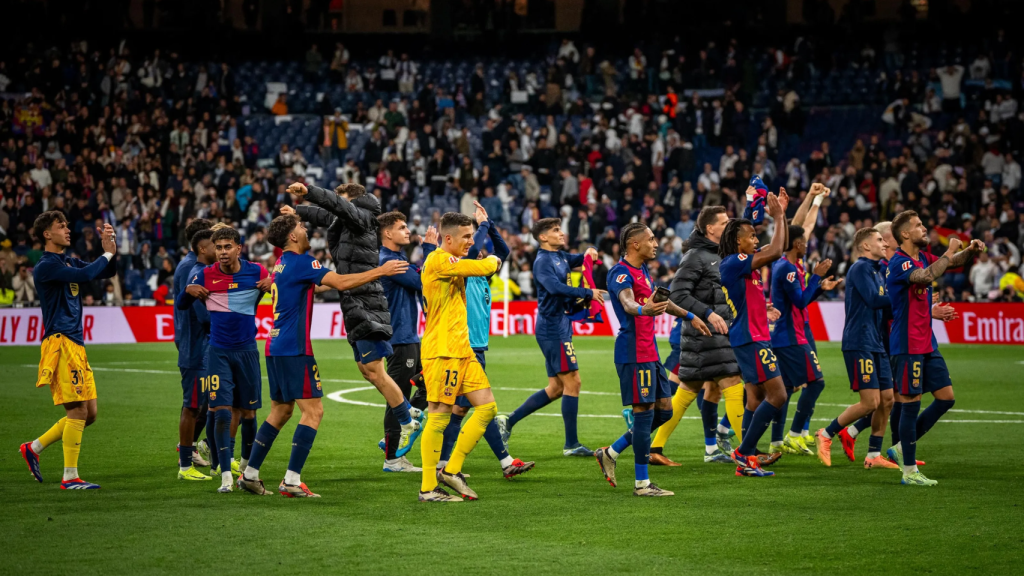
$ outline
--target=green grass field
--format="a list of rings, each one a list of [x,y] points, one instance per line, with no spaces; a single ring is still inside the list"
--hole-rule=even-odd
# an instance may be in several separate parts
[[[538,462],[534,471],[506,482],[485,442],[481,442],[465,466],[482,500],[456,505],[429,505],[416,502],[419,474],[382,474],[380,450],[382,408],[325,400],[325,418],[302,478],[324,498],[311,501],[214,492],[218,482],[190,483],[176,481],[175,447],[181,394],[173,344],[89,346],[99,392],[99,419],[85,432],[80,463],[83,477],[104,487],[96,492],[59,491],[62,457],[59,442],[43,454],[44,485],[34,482],[17,452],[18,444],[35,438],[63,415],[46,390],[33,388],[39,348],[0,348],[0,400],[7,410],[0,422],[0,525],[5,551],[0,574],[220,573],[463,574],[748,573],[816,574],[913,573],[1014,573],[1024,555],[1024,477],[1020,469],[1024,424],[1021,377],[1024,348],[944,346],[956,389],[957,407],[921,442],[918,452],[937,488],[901,487],[898,471],[862,469],[866,439],[858,445],[858,463],[849,463],[836,446],[830,470],[811,457],[786,456],[775,467],[774,479],[736,478],[730,465],[703,463],[698,411],[692,406],[665,451],[683,467],[651,469],[652,479],[677,493],[674,498],[642,500],[631,496],[632,452],[620,459],[618,489],[607,485],[593,459],[561,457],[563,431],[557,402],[517,426],[510,442],[513,456]],[[580,338],[576,341],[585,393],[579,405],[580,437],[591,449],[610,444],[623,430],[610,338]],[[542,357],[531,337],[494,340],[487,364],[500,412],[508,412],[546,382]],[[812,427],[821,427],[852,401],[838,344],[824,344],[819,351],[827,381]],[[315,344],[326,393],[363,387],[346,342],[324,341]],[[261,469],[268,486],[276,486],[285,471],[296,414]],[[348,393],[346,399],[381,404],[380,395],[373,390]],[[419,462],[418,445],[410,457]]]

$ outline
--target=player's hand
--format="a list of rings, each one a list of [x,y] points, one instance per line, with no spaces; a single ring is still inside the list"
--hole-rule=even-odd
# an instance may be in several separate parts
[[[193,297],[201,300],[205,302],[209,295],[209,291],[204,287],[200,285],[196,284],[192,284],[186,287],[186,293]]]
[[[113,254],[117,254],[115,239],[115,232],[113,228],[110,224],[105,224],[102,229],[97,228],[96,231],[101,241],[101,246],[104,252],[108,252]]]
[[[479,226],[484,222],[488,220],[488,215],[486,210],[482,206],[479,202],[475,201],[473,203],[476,209],[474,214],[474,218],[478,225]]]
[[[256,287],[262,292],[270,292],[273,284],[273,280],[271,276],[268,276],[264,278],[257,282]]]
[[[778,196],[773,193],[769,193],[766,200],[767,204],[768,212],[774,219],[778,219],[784,217],[785,211],[781,206]]]
[[[951,257],[960,251],[962,245],[962,241],[958,238],[950,236],[949,241],[948,248],[946,254],[947,257]]]
[[[594,247],[589,247],[585,252],[585,256],[589,256],[594,260],[596,261],[599,257],[599,253],[598,252]]]
[[[728,325],[724,319],[719,315],[713,312],[708,318],[708,320],[711,324],[715,331],[720,334],[728,334]]]
[[[779,203],[782,209],[783,217],[788,206],[790,198],[787,193],[784,187],[780,187],[778,197]]]
[[[596,289],[591,289],[592,296],[592,300],[596,301],[603,305],[605,301],[606,292]]]
[[[821,280],[821,286],[824,291],[831,291],[844,281],[842,278],[835,280],[833,276],[830,276]]]
[[[401,260],[391,260],[382,264],[379,268],[383,276],[392,276],[404,273],[408,270],[409,264],[407,261]]]
[[[292,206],[288,205],[284,205],[280,207],[279,211],[281,215],[294,215],[296,212]]]
[[[748,186],[748,187],[745,192],[746,197],[748,198],[752,198],[756,197],[757,193],[757,189],[756,188],[752,186]]]
[[[292,194],[296,196],[305,196],[308,191],[307,187],[303,184],[299,182],[295,182],[288,187],[287,191]]]
[[[987,251],[987,247],[981,240],[973,239],[969,244],[966,249],[975,254],[985,251]]]
[[[817,196],[824,194],[826,189],[823,183],[815,183],[812,184],[810,188],[809,193],[812,197]]]
[[[832,266],[832,261],[829,259],[825,259],[820,261],[815,265],[813,269],[813,273],[819,276],[824,276]]]
[[[702,335],[710,337],[712,334],[706,324],[698,317],[694,317],[690,322],[691,326],[698,330]]]
[[[954,307],[953,307],[947,303],[941,303],[932,307],[931,312],[932,317],[943,322],[947,322],[958,319],[959,316]]]
[[[937,305],[940,303],[941,299],[940,294],[937,292],[933,292],[932,297],[932,303],[933,305]]]
[[[647,316],[657,316],[665,312],[667,309],[669,301],[668,300],[657,303],[651,298],[643,306],[641,310],[642,315]]]
[[[436,227],[430,226],[426,231],[423,239],[423,243],[427,243],[437,245],[439,237]]]
[[[767,317],[769,321],[773,323],[777,321],[781,318],[781,312],[773,306],[770,303],[767,307]]]

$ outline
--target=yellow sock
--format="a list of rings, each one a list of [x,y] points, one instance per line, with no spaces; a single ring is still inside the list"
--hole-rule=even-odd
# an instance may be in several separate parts
[[[452,454],[445,468],[446,472],[453,474],[461,472],[465,459],[474,448],[482,437],[488,425],[497,413],[496,403],[492,402],[480,406],[476,406],[473,415],[464,422]]]
[[[671,419],[657,428],[655,437],[651,445],[652,448],[663,448],[674,431],[689,406],[696,399],[697,395],[684,386],[680,385],[672,400],[673,415]]]
[[[420,441],[421,445],[422,478],[421,491],[426,492],[434,490],[437,486],[436,473],[437,466],[439,462],[441,449],[443,444],[443,434],[451,418],[451,413],[429,413]]]
[[[38,438],[40,445],[44,448],[62,439],[63,434],[67,417],[61,419],[56,423],[46,432]]]
[[[65,468],[77,468],[85,422],[84,420],[66,419],[62,436]]]
[[[742,420],[744,412],[744,406],[743,397],[744,385],[741,383],[722,390],[725,401],[726,414],[735,433],[735,446],[742,442]]]

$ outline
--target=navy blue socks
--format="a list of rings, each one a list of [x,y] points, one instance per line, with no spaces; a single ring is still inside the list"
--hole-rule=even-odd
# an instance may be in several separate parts
[[[452,413],[448,424],[443,433],[443,439],[442,448],[440,456],[440,461],[445,461],[449,460],[452,451],[460,433],[461,425],[465,415],[457,415]]]
[[[577,433],[577,422],[579,398],[574,396],[564,395],[562,397],[561,408],[565,431],[565,448],[571,448],[579,443]]]
[[[739,448],[739,454],[746,456],[752,456],[756,454],[757,446],[758,442],[780,410],[766,400],[761,402],[757,409],[753,413],[750,419],[750,424],[744,432],[742,442]]]
[[[300,473],[309,454],[317,432],[316,429],[300,424],[296,428],[293,438],[292,450],[288,466],[288,472]]]
[[[266,421],[263,422],[255,436],[254,443],[248,461],[248,468],[252,468],[256,470],[260,469],[264,461],[280,431]]]
[[[553,400],[547,396],[546,389],[542,389],[530,396],[524,403],[509,414],[507,422],[510,429],[521,420],[536,411],[550,404]]]
[[[791,428],[791,431],[796,434],[802,434],[804,429],[808,429],[808,425],[815,406],[818,399],[825,386],[824,380],[820,379],[808,383],[801,393]]]
[[[900,443],[902,448],[904,467],[916,466],[917,425],[920,408],[920,401],[906,402],[902,404],[902,413],[900,423]]]

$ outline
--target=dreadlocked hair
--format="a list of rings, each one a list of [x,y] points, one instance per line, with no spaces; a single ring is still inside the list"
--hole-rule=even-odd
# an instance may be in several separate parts
[[[632,222],[623,227],[620,233],[620,255],[625,256],[627,252],[627,247],[631,239],[636,235],[642,232],[648,228],[647,225],[639,222]]]
[[[741,218],[730,220],[727,224],[723,232],[719,245],[718,254],[723,258],[729,255],[734,254],[739,252],[738,243],[738,235],[744,225],[753,227],[753,223],[750,220]]]

